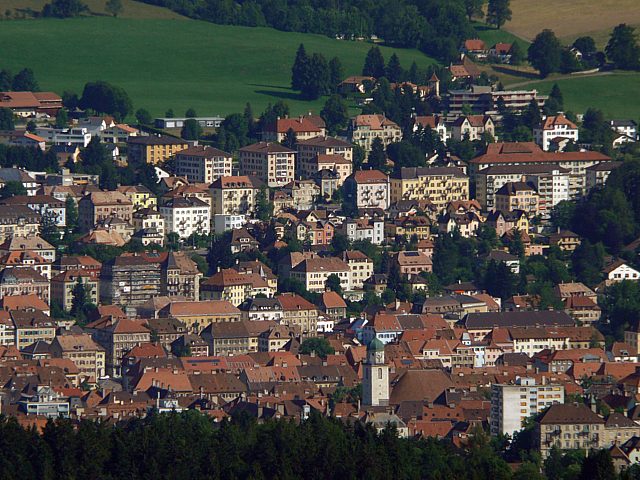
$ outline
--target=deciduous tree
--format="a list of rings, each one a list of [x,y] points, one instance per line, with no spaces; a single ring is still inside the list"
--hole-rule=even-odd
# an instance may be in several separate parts
[[[508,21],[512,19],[512,12],[510,8],[510,0],[488,0],[487,17],[487,23],[494,26],[499,29]]]
[[[547,76],[551,73],[559,71],[561,64],[562,45],[555,35],[551,30],[546,29],[537,35],[528,49],[528,59],[532,66],[538,70],[543,78]]]
[[[617,68],[631,70],[640,69],[640,48],[636,37],[634,28],[625,24],[620,24],[614,29],[607,45],[605,51],[609,59],[614,63]]]

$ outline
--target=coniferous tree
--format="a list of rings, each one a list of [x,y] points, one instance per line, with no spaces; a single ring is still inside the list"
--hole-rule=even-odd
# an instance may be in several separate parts
[[[65,203],[65,209],[66,231],[72,233],[77,228],[78,224],[78,209],[75,201],[72,196],[67,196]]]
[[[307,55],[304,45],[300,44],[298,48],[292,69],[291,85],[294,90],[302,90],[303,85],[306,83],[309,72],[310,59]]]
[[[391,82],[399,82],[403,80],[404,73],[398,56],[394,53],[389,59],[385,70],[386,72],[386,78]]]
[[[255,214],[256,218],[262,221],[269,221],[273,214],[273,203],[269,201],[269,195],[267,187],[263,184],[260,189],[256,194],[255,209]]]
[[[13,78],[12,83],[12,90],[17,91],[39,91],[39,86],[34,73],[32,69],[28,68],[24,68]]]
[[[368,51],[362,73],[363,76],[371,76],[377,78],[381,77],[385,75],[385,64],[383,56],[380,50],[376,45]]]
[[[11,109],[2,107],[0,110],[0,130],[14,130],[15,127],[13,113]]]
[[[285,135],[285,137],[282,143],[283,145],[292,150],[295,150],[297,143],[297,137],[295,131],[291,128],[289,128]]]
[[[386,155],[384,147],[382,140],[377,136],[372,142],[371,150],[368,155],[367,160],[367,164],[371,169],[386,170]]]
[[[56,224],[55,216],[50,211],[42,215],[40,225],[40,236],[45,240],[54,246],[58,245],[60,241],[60,232]]]
[[[82,277],[80,275],[72,291],[72,307],[70,313],[76,317],[81,324],[86,318],[86,307],[91,304],[91,290],[87,283],[82,281]]]
[[[303,80],[301,88],[302,96],[308,100],[313,100],[317,99],[321,96],[331,92],[330,75],[329,67],[324,56],[318,53],[314,53],[311,57],[309,62],[308,75]]]
[[[11,90],[12,85],[13,75],[8,70],[4,69],[3,69],[1,70],[0,71],[0,91],[7,91]]]
[[[327,101],[320,113],[321,116],[325,122],[328,131],[330,135],[336,135],[341,130],[347,127],[349,116],[348,107],[340,95],[332,95]]]
[[[343,81],[344,77],[344,70],[341,62],[338,57],[333,57],[329,63],[329,73],[331,89],[333,92],[337,91],[338,85]]]

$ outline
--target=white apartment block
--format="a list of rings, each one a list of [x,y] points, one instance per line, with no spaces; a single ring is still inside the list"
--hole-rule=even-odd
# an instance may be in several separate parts
[[[213,230],[215,234],[220,235],[227,231],[241,228],[246,222],[247,217],[244,215],[237,215],[231,214],[227,215],[223,214],[214,214],[212,218],[213,218]]]
[[[232,156],[224,151],[208,146],[193,146],[176,153],[174,160],[174,164],[175,174],[186,178],[189,182],[204,183],[210,184],[220,177],[232,175]]]
[[[92,137],[87,128],[67,128],[61,129],[46,127],[36,129],[36,134],[45,139],[48,144],[57,145],[74,145],[85,149],[91,141]]]
[[[507,434],[511,436],[523,429],[523,421],[532,415],[536,414],[553,404],[564,404],[564,389],[561,385],[553,384],[536,385],[535,378],[517,378],[515,384],[492,384],[491,401],[490,425],[491,435]]]
[[[384,220],[377,218],[358,218],[356,219],[346,219],[339,228],[340,233],[344,234],[348,238],[350,242],[367,240],[376,245],[381,245],[384,241]]]
[[[176,232],[182,240],[189,237],[193,234],[209,234],[211,221],[211,208],[206,202],[194,197],[176,197],[167,202],[159,208],[160,212],[165,224],[166,232]]]
[[[264,182],[270,187],[281,187],[291,182],[295,179],[295,162],[296,152],[285,147],[277,143],[267,142],[260,142],[244,147],[239,150],[239,166],[241,175],[252,175]]]
[[[570,170],[553,165],[497,165],[485,169],[478,172],[475,178],[476,184],[476,198],[483,208],[489,211],[495,209],[495,193],[506,183],[524,181],[532,184],[536,187],[539,197],[539,210],[543,215],[550,210],[561,201],[570,199]]]

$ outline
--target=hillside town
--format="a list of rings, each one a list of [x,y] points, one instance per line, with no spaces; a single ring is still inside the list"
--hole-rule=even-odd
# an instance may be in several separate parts
[[[228,117],[166,116],[145,124],[73,105],[54,92],[0,91],[0,110],[10,113],[12,128],[0,132],[0,413],[39,429],[56,417],[114,422],[161,412],[196,410],[218,421],[242,413],[259,422],[280,418],[303,421],[313,414],[367,423],[382,432],[391,423],[401,437],[445,438],[464,447],[480,426],[498,438],[517,439],[525,430],[531,434],[531,447],[546,459],[553,450],[608,449],[617,469],[627,468],[640,459],[640,318],[631,303],[640,287],[640,238],[628,238],[635,230],[617,231],[615,217],[633,216],[615,205],[637,206],[637,199],[616,200],[607,212],[579,207],[606,195],[609,177],[623,183],[624,152],[639,140],[636,121],[622,118],[590,123],[590,114],[562,112],[558,91],[548,96],[533,90],[508,90],[496,84],[480,85],[481,72],[475,62],[489,56],[508,63],[512,45],[468,40],[461,49],[460,60],[446,68],[447,88],[434,70],[417,82],[381,80],[372,75],[345,77],[335,88],[341,95],[358,99],[364,109],[339,127],[325,114],[290,115],[275,108],[260,118],[244,111],[250,128],[240,143]],[[398,123],[375,109],[384,99],[401,104],[406,96],[416,105]],[[192,132],[217,132],[217,143]]]

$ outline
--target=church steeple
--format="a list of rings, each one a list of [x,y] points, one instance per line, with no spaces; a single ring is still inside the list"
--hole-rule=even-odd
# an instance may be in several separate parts
[[[363,391],[363,406],[384,406],[388,405],[389,399],[389,368],[385,363],[384,344],[376,337],[367,345],[367,354],[366,361],[363,366],[364,368]]]

